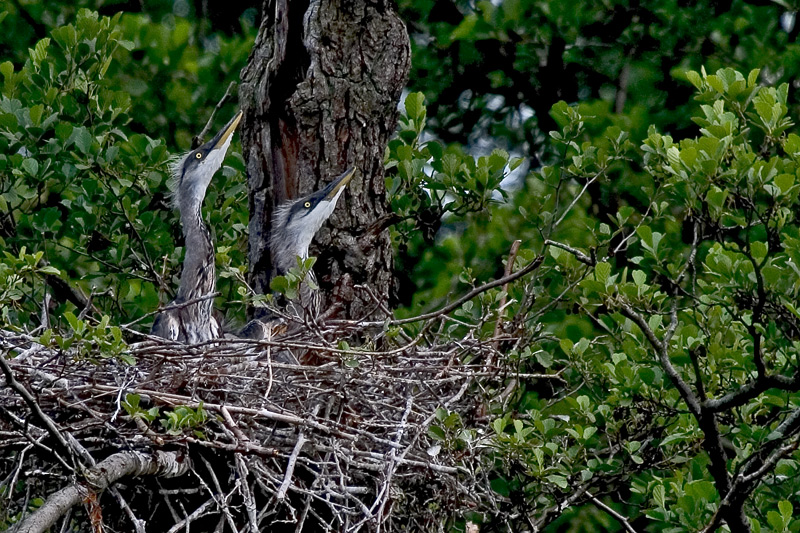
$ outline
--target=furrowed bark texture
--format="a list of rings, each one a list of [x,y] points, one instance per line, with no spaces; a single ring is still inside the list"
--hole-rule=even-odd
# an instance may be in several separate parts
[[[249,62],[241,74],[240,99],[244,114],[242,130],[243,153],[247,164],[250,212],[249,260],[251,285],[257,293],[268,293],[272,267],[268,247],[270,220],[275,206],[318,189],[353,165],[359,172],[339,202],[336,212],[317,235],[310,253],[319,257],[315,268],[326,305],[341,303],[344,317],[361,318],[376,306],[371,296],[354,285],[366,284],[383,304],[388,302],[393,283],[391,243],[388,230],[369,230],[382,225],[373,223],[388,214],[383,167],[384,149],[396,126],[397,104],[410,67],[410,51],[407,30],[387,0],[265,0],[262,22]]]

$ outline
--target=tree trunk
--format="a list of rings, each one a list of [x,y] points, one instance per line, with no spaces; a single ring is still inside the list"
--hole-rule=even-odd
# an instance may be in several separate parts
[[[243,153],[247,165],[250,209],[249,242],[250,284],[257,293],[268,293],[272,267],[268,247],[270,220],[275,206],[320,188],[353,165],[358,171],[328,223],[319,232],[310,253],[318,257],[315,269],[326,305],[341,304],[341,317],[360,318],[381,313],[369,291],[383,304],[388,303],[393,283],[391,238],[380,222],[388,216],[383,164],[385,147],[396,126],[398,101],[410,67],[409,39],[404,25],[387,0],[265,0],[261,27],[247,66],[243,69],[240,99],[244,114],[242,130]]]

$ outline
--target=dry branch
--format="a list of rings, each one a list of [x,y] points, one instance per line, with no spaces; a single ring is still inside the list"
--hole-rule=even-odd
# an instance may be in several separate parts
[[[501,334],[479,335],[482,322],[447,316],[447,308],[415,319],[424,321],[420,332],[387,337],[387,324],[341,321],[294,327],[267,341],[221,339],[194,345],[146,340],[129,346],[124,356],[135,365],[122,364],[113,359],[91,360],[78,342],[66,353],[27,334],[0,330],[0,354],[9,387],[0,391],[0,444],[20,451],[6,464],[16,472],[24,470],[53,496],[30,519],[49,524],[92,490],[100,492],[134,468],[92,484],[78,483],[62,489],[72,472],[63,463],[52,478],[42,473],[53,468],[53,448],[62,434],[71,456],[91,467],[95,457],[125,457],[134,448],[148,457],[174,449],[208,467],[183,478],[179,487],[166,490],[151,485],[137,493],[163,494],[145,514],[136,492],[120,481],[114,488],[116,500],[95,498],[96,506],[119,506],[115,526],[131,530],[147,519],[148,532],[186,529],[200,516],[238,530],[259,531],[274,524],[290,523],[295,530],[375,531],[393,529],[395,525],[417,530],[440,519],[442,510],[463,512],[485,502],[502,502],[485,477],[476,477],[484,453],[493,453],[490,435],[479,432],[466,450],[442,446],[429,433],[441,410],[458,413],[471,428],[487,424],[485,405],[509,384],[531,379],[563,381],[557,374],[526,373],[517,361],[501,356],[498,345],[521,343],[520,339]],[[469,292],[473,297],[491,288],[507,284],[538,267],[541,256],[522,269]],[[454,339],[435,333],[454,323],[468,332]],[[15,510],[27,509],[27,497],[12,491],[8,498]],[[341,339],[381,339],[352,349],[338,343]],[[275,362],[300,360],[312,353],[315,366]],[[70,520],[90,520],[75,508]]]
[[[74,506],[84,501],[92,494],[101,493],[123,477],[152,475],[167,477],[174,477],[182,475],[187,472],[189,465],[183,458],[174,452],[163,452],[157,451],[150,454],[135,452],[122,452],[112,455],[89,470],[84,475],[85,481],[73,484],[51,495],[39,509],[17,526],[13,533],[42,533],[55,524],[57,520]]]

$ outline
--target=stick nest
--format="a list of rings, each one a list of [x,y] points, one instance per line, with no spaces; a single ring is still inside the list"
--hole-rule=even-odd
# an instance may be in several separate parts
[[[495,398],[519,378],[512,362],[503,362],[496,339],[479,341],[471,329],[457,341],[434,343],[427,324],[414,339],[400,332],[391,340],[380,325],[369,330],[350,322],[323,328],[303,328],[268,341],[222,340],[190,346],[150,339],[128,346],[118,357],[96,359],[84,341],[64,350],[42,345],[38,337],[0,330],[0,346],[7,386],[0,389],[0,444],[3,448],[1,524],[17,522],[35,511],[38,501],[67,485],[85,483],[85,470],[116,453],[127,451],[177,451],[190,466],[187,474],[173,478],[153,477],[123,478],[93,506],[77,507],[65,518],[82,531],[103,523],[121,531],[178,531],[198,520],[213,520],[219,530],[360,531],[440,528],[446,515],[463,524],[472,512],[503,505],[480,466],[492,449],[485,391],[492,390]],[[339,339],[362,339],[361,348],[351,349]]]

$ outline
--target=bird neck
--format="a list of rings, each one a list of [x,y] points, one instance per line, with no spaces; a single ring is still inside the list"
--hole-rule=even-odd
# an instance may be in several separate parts
[[[210,234],[201,217],[199,206],[194,210],[186,211],[181,209],[181,218],[185,242],[185,255],[179,288],[176,301],[186,301],[202,297],[215,291],[215,256]],[[208,300],[208,306],[212,302]]]
[[[288,248],[280,251],[273,255],[273,260],[275,275],[283,276],[287,274],[290,269],[297,267],[297,259],[298,255],[302,260],[308,259],[308,246],[304,248],[292,249]]]
[[[288,313],[299,317],[318,317],[321,304],[319,291],[311,288],[317,284],[314,272],[312,268],[306,273],[304,281],[300,283],[296,296],[291,300],[279,298],[280,305],[285,306]],[[308,246],[302,249],[284,250],[273,258],[273,276],[285,276],[293,268],[297,268],[297,256],[304,260],[308,258]]]

